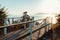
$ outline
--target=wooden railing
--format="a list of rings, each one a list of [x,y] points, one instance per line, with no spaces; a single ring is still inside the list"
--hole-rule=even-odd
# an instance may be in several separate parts
[[[43,20],[40,24],[42,24],[42,25],[39,26],[45,29],[44,31],[46,32],[46,28],[48,25],[50,25],[50,29],[52,27],[52,22],[51,23],[46,23],[46,18],[45,19],[38,19],[39,20],[25,21],[26,22],[14,23],[14,24],[9,24],[4,26],[0,26],[0,28],[4,28],[4,35],[6,35],[7,34],[7,27],[11,26],[18,25],[18,24],[26,24],[26,23],[29,23],[29,30],[31,31],[29,33],[30,33],[30,37],[29,40],[31,40],[32,39],[32,26],[33,26],[32,23]],[[24,26],[26,28],[26,25]],[[39,31],[41,28],[39,28]],[[42,26],[42,25],[44,25]],[[44,23],[43,22],[44,22]],[[42,23],[43,23],[43,24]]]

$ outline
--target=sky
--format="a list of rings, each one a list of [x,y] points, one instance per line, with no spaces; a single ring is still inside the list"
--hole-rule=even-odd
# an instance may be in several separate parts
[[[8,8],[7,13],[8,11],[8,15],[17,15],[21,16],[25,10],[26,11],[27,11],[29,15],[32,15],[36,17],[36,16],[40,18],[44,17],[49,16],[53,16],[54,19],[54,15],[59,14],[60,14],[60,0],[0,0],[0,3],[3,8],[4,5],[5,9]],[[44,15],[45,15],[46,16],[44,16]]]
[[[1,5],[6,7],[7,9],[8,7],[8,12],[9,10],[8,14],[17,15],[21,15],[24,11],[28,11],[29,14],[32,14],[30,13],[34,14],[35,9],[36,11],[35,7],[40,0],[0,0],[0,3]]]
[[[25,11],[28,11],[29,16],[30,15],[34,15],[38,13],[60,13],[60,0],[0,0],[1,7],[2,6],[6,6],[4,7],[9,9],[7,10],[9,15],[23,15],[21,14]]]

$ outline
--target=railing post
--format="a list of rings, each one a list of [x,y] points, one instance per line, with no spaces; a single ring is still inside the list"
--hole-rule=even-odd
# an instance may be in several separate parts
[[[50,29],[51,27],[51,34],[52,32],[51,36],[51,40],[53,40],[53,35],[52,24],[52,20],[53,20],[51,16],[51,24]]]
[[[12,18],[12,24],[14,24],[14,18]]]
[[[19,18],[19,24],[21,22],[21,18]]]
[[[45,18],[44,25],[48,24],[46,22],[46,20]],[[44,27],[44,32],[46,32],[46,27]]]
[[[48,24],[46,22],[46,18],[44,21],[44,25]],[[46,25],[44,28],[44,32],[46,33]],[[43,39],[43,40],[47,40],[46,35],[45,36]]]
[[[7,28],[5,26],[4,29],[4,35],[8,34],[7,33]],[[4,26],[6,25],[6,18],[4,21]]]
[[[29,23],[29,27],[30,35],[29,40],[32,40],[32,30],[33,22],[31,22]]]
[[[8,21],[10,25],[10,21],[8,17]]]
[[[34,17],[32,17],[32,20],[34,20]],[[33,21],[33,25],[34,27],[34,23]]]
[[[28,21],[27,20],[26,15],[24,18],[24,22]],[[24,25],[24,29],[26,29],[26,22]]]

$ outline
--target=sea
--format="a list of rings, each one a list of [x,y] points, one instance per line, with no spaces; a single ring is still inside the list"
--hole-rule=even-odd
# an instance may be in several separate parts
[[[5,25],[6,24],[9,25],[7,24],[12,24],[13,22],[12,21],[12,17],[13,18],[15,19],[13,21],[17,21],[20,22],[21,18],[21,16],[19,15],[8,15],[6,21]],[[30,15],[30,19],[32,17],[34,17],[34,20],[43,19],[39,21],[36,21],[40,23],[45,17],[46,19],[46,15],[42,15],[38,14],[40,15]],[[9,19],[10,23],[8,22],[8,18],[11,18]]]

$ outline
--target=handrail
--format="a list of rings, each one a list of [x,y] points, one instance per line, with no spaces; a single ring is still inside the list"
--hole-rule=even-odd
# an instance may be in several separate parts
[[[39,20],[34,20],[25,22],[17,23],[9,25],[9,24],[4,26],[0,26],[0,28],[2,28],[15,25],[22,24],[33,22],[39,21],[43,19],[37,19]],[[44,20],[46,20],[45,18]]]
[[[51,23],[42,26],[41,28],[39,28],[31,32],[33,33],[39,30],[41,30],[43,28],[51,24]],[[30,34],[29,32],[26,35],[21,36],[21,37],[20,36],[15,39],[18,39],[20,37],[21,40],[22,38],[27,37]],[[13,34],[13,37],[16,33],[20,33],[20,31],[19,30],[17,31]],[[7,36],[5,36],[1,39],[0,40],[2,40],[3,38],[6,39]],[[11,36],[12,36],[12,35]],[[12,38],[12,37],[11,38]]]
[[[40,30],[45,27],[51,24],[50,22],[49,24],[47,24],[40,27],[42,28],[39,28],[31,32],[33,33],[39,30]],[[28,33],[25,35],[20,37],[20,39],[21,39],[28,36],[30,33]]]
[[[4,28],[4,35],[8,34],[7,33],[7,27],[12,26],[13,27],[15,25],[23,24],[30,23],[29,25],[30,29],[29,28],[30,32],[29,30],[30,38],[28,39],[31,39],[32,31],[32,24],[30,24],[34,22],[42,20],[42,22],[38,23],[43,25],[39,26],[39,29],[36,30],[40,30],[42,28],[47,29],[43,27],[45,27],[51,24],[52,23],[48,23],[47,25],[46,20],[48,18],[43,19],[40,19],[36,20],[31,20],[24,22],[17,23],[5,25],[4,26],[0,26],[0,28]],[[46,32],[46,30],[43,31]],[[43,24],[41,23],[44,22]],[[14,35],[13,34],[13,36],[14,36]]]
[[[22,18],[20,17],[14,17],[16,18],[12,17],[14,18],[5,18],[8,19],[13,19]]]
[[[22,18],[20,17],[14,17],[10,18],[4,18],[7,19],[11,19]],[[0,19],[2,19],[1,17]]]

